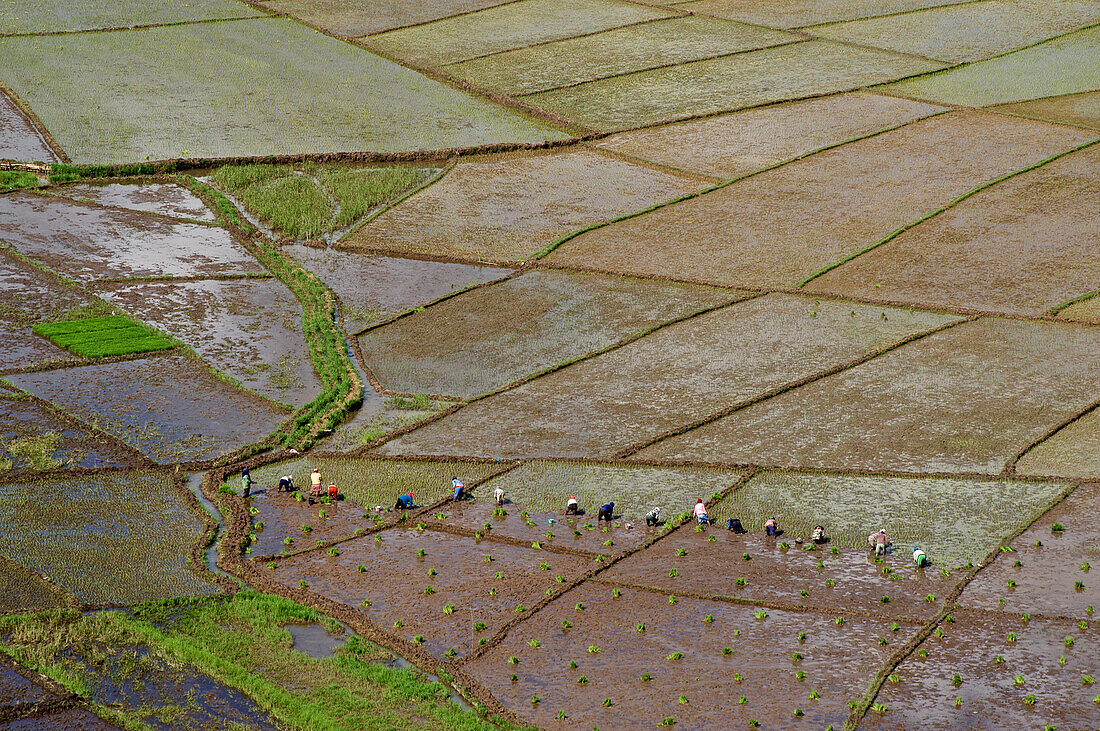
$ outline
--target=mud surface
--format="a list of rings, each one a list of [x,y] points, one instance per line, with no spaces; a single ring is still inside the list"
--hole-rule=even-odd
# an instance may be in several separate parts
[[[355,333],[374,323],[474,285],[491,281],[507,275],[511,270],[492,267],[401,258],[295,245],[283,247],[283,251],[314,273],[333,290],[340,301],[340,310],[348,333]]]
[[[1062,326],[986,318],[938,333],[839,374],[783,394],[640,452],[642,458],[756,463],[783,467],[893,470],[911,472],[977,472],[997,475],[1018,452],[1061,422],[1086,408],[1100,388],[1100,375],[1092,365],[1100,355],[1100,334],[1086,326]]]
[[[77,163],[128,163],[149,158],[153,160],[365,151],[390,152],[461,147],[493,143],[539,143],[568,136],[548,125],[426,77],[348,43],[324,35],[288,18],[264,18],[167,26],[119,33],[88,33],[8,38],[0,49],[0,65],[8,71],[4,80],[34,109],[61,145]],[[92,89],[99,104],[95,115],[86,115],[87,101]],[[225,92],[228,78],[251,94]],[[623,2],[633,12],[648,12]]]
[[[588,126],[608,132],[776,102],[848,90],[941,68],[939,63],[816,40],[709,60],[704,60],[585,83],[577,86],[525,96],[522,100]]]
[[[1100,28],[1093,27],[1006,55],[979,62],[942,73],[899,82],[882,88],[888,93],[930,101],[968,106],[985,106],[1095,90],[1100,84]]]
[[[616,0],[578,0],[566,7],[552,0],[526,0],[474,13],[377,35],[367,40],[368,47],[419,65],[437,65],[465,60],[473,57],[573,36],[592,33],[623,25],[672,16],[673,12]]]
[[[561,246],[547,261],[620,272],[693,279],[730,285],[791,287],[807,276],[863,248],[988,180],[1021,168],[1090,139],[1090,133],[975,111],[960,111],[922,120],[894,131],[852,143],[741,181],[721,190],[583,234]]]
[[[993,1],[943,6],[905,14],[854,21],[814,28],[812,32],[823,37],[890,49],[955,63],[974,61],[1017,49],[1100,21],[1100,7],[1089,3],[1036,0],[1021,2]]]
[[[187,565],[191,545],[203,528],[164,475],[136,472],[67,478],[55,477],[41,481],[0,484],[0,526],[0,552],[75,593],[84,602],[95,605],[119,605],[174,597],[216,593],[218,588],[198,578]]]
[[[168,355],[129,361],[10,376],[8,380],[18,387],[49,401],[100,428],[160,463],[209,459],[259,440],[268,435],[287,418],[287,414],[273,404],[218,379],[199,362],[185,355]]]
[[[33,334],[32,327],[37,324],[55,319],[69,309],[89,303],[89,298],[59,284],[56,280],[35,270],[30,266],[0,253],[0,367],[6,368],[26,366],[37,362],[70,358],[71,354],[54,346],[47,340]]]
[[[555,727],[557,712],[564,711],[568,727],[651,728],[670,716],[682,728],[745,728],[749,719],[758,719],[766,727],[794,724],[817,728],[830,724],[839,727],[848,716],[847,702],[862,695],[876,667],[914,629],[907,625],[894,634],[888,621],[848,618],[843,626],[835,626],[833,616],[768,609],[766,620],[754,619],[755,607],[682,597],[670,605],[667,594],[624,588],[616,599],[609,585],[588,584],[569,592],[510,632],[503,642],[465,667],[475,678],[492,689],[508,708],[543,727]],[[682,652],[682,659],[668,660],[673,652]],[[803,643],[797,639],[800,631],[808,635]],[[888,638],[885,646],[878,645],[878,637]],[[640,680],[643,672],[652,675],[649,681]],[[793,715],[796,708],[805,712],[802,718]],[[810,693],[815,690],[821,697],[812,701]],[[563,630],[562,619],[573,625]],[[506,662],[515,655],[518,664]],[[723,646],[733,650],[724,656]]]
[[[1100,279],[1100,253],[1093,234],[1100,226],[1100,145],[1072,154],[994,186],[810,283],[807,289],[850,297],[941,307],[1035,315],[1095,289]]]
[[[1060,430],[1025,454],[1016,464],[1017,473],[1025,475],[1062,475],[1073,478],[1100,479],[1100,409],[1094,409]]]
[[[522,260],[556,239],[579,228],[616,217],[703,187],[704,182],[670,174],[584,149],[559,152],[496,156],[461,163],[436,183],[389,210],[342,242],[347,247],[499,261]]]
[[[938,568],[922,570],[914,569],[907,549],[890,551],[882,564],[875,562],[868,551],[858,548],[841,547],[837,556],[831,553],[832,542],[807,551],[808,535],[787,529],[779,538],[768,538],[760,529],[740,536],[725,529],[723,519],[718,525],[699,532],[690,523],[645,551],[633,554],[599,576],[601,581],[655,588],[665,593],[713,597],[726,597],[824,612],[869,614],[893,621],[908,618],[924,621],[940,609],[942,601],[958,580],[958,576],[943,577]],[[805,539],[803,545],[795,544],[796,535]],[[932,602],[924,600],[930,593],[938,599]]]
[[[896,13],[928,7],[950,4],[960,0],[874,0],[831,0],[825,3],[818,0],[700,0],[682,4],[683,10],[764,25],[788,28]]]
[[[669,326],[640,340],[467,406],[447,417],[381,446],[386,454],[471,454],[502,458],[539,456],[602,457],[655,438],[664,431],[684,426],[744,400],[760,397],[772,390],[877,351],[901,339],[949,322],[951,317],[899,310],[858,306],[787,295],[768,295]]]
[[[47,162],[57,162],[58,158],[44,141],[39,133],[23,114],[5,94],[0,93],[0,159],[6,159]]]
[[[162,275],[193,276],[263,271],[261,267],[227,231],[210,226],[177,222],[135,211],[122,211],[30,192],[0,196],[0,237],[21,253],[81,282],[101,277],[154,276]]]
[[[312,25],[342,36],[362,36],[402,26],[428,22],[441,18],[491,7],[509,2],[509,0],[443,0],[426,4],[418,0],[383,0],[367,4],[347,3],[340,0],[270,0],[262,4],[269,9],[299,18]]]
[[[195,349],[206,363],[236,379],[248,388],[276,401],[298,405],[307,403],[321,392],[322,386],[313,368],[308,346],[302,333],[301,306],[290,290],[278,279],[250,279],[227,281],[120,283],[108,284],[99,289],[99,294],[141,320],[170,334]]]
[[[366,537],[339,545],[338,557],[319,551],[279,560],[273,577],[292,588],[304,579],[310,590],[340,603],[359,608],[388,633],[407,641],[422,634],[424,648],[439,658],[452,647],[464,655],[477,645],[478,637],[489,637],[516,614],[518,604],[528,608],[544,597],[547,589],[557,588],[556,576],[562,576],[567,584],[596,563],[591,560],[484,539],[452,535],[441,531],[395,528],[380,532],[381,541]],[[487,630],[473,630],[475,621],[487,624]],[[442,611],[447,605],[454,605],[453,614]],[[422,548],[427,554],[421,558],[416,552]],[[366,572],[357,571],[358,565],[366,565]],[[435,593],[424,594],[429,585]],[[393,627],[395,621],[401,621],[402,627]],[[372,606],[362,606],[366,598]]]
[[[735,516],[750,530],[762,531],[765,519],[774,516],[791,537],[808,538],[815,524],[823,524],[834,545],[855,549],[867,549],[867,536],[884,528],[901,565],[910,563],[913,546],[921,546],[933,564],[932,572],[972,563],[979,564],[1000,541],[1034,520],[1050,503],[1069,488],[1069,484],[992,480],[977,480],[831,475],[763,472],[717,504],[711,512],[722,523]]]
[[[669,125],[621,133],[597,142],[597,146],[703,174],[732,178],[799,156],[821,147],[838,143],[885,128],[902,124],[942,111],[942,108],[918,102],[856,92],[798,101]]]
[[[1100,485],[1081,485],[1059,505],[1047,513],[1011,543],[1014,551],[1000,555],[995,563],[984,569],[959,598],[959,603],[968,608],[992,610],[1013,616],[1028,613],[1067,617],[1077,620],[1092,619],[1085,607],[1100,606]],[[1065,530],[1053,530],[1054,524],[1060,524]]]
[[[199,220],[213,224],[217,219],[200,199],[189,190],[179,185],[166,183],[88,183],[77,184],[51,189],[50,193],[74,200],[88,201],[105,206]]]
[[[629,26],[591,35],[523,48],[446,66],[447,71],[480,87],[515,94],[538,92],[580,82],[648,69],[661,65],[680,63],[777,45],[798,40],[801,36],[700,16],[687,16]]]
[[[0,665],[0,707],[45,700],[49,700],[55,698],[54,694],[27,679],[5,663]]]
[[[644,515],[656,507],[661,507],[663,520],[672,520],[680,513],[692,509],[697,499],[710,501],[713,494],[728,489],[744,476],[744,471],[693,467],[656,467],[639,465],[578,462],[532,461],[493,479],[481,488],[484,497],[489,500],[497,486],[505,490],[506,499],[514,500],[523,509],[556,515],[561,520],[567,498],[575,494],[581,509],[586,511],[580,522],[594,524],[599,506],[609,502],[616,503],[615,515],[633,523],[636,529],[645,527]],[[617,535],[622,522],[615,520]]]
[[[81,709],[73,709],[57,713],[12,721],[6,724],[0,724],[0,728],[4,731],[57,731],[61,729],[68,731],[117,731],[118,727],[101,719],[89,711]]]
[[[273,487],[262,487],[254,492],[248,504],[259,512],[253,516],[253,531],[257,539],[252,544],[254,556],[267,556],[283,552],[299,551],[353,536],[356,531],[372,527],[371,511],[350,500],[338,500],[334,503],[321,503],[316,501],[311,505],[308,500],[296,501],[290,493],[279,492]],[[302,491],[303,498],[309,495],[309,483],[307,474]],[[392,507],[397,494],[387,501],[387,507]],[[381,517],[393,519],[392,512]],[[292,543],[285,543],[288,537]]]
[[[1100,726],[1100,706],[1093,701],[1097,687],[1082,683],[1082,675],[1096,673],[1096,659],[1100,654],[1099,630],[1094,626],[1084,630],[1069,622],[1032,619],[1027,624],[1018,617],[1000,619],[987,613],[959,611],[954,613],[954,622],[940,625],[947,637],[930,636],[920,647],[928,652],[925,659],[914,653],[897,668],[898,683],[886,682],[876,701],[886,706],[885,714],[869,713],[860,724],[860,728],[877,729],[927,728],[935,729],[1042,728],[1086,729]],[[1071,635],[1074,645],[1066,647],[1063,638]],[[956,687],[952,680],[957,673],[962,682]],[[1034,705],[1025,703],[1026,696],[1034,696]],[[1014,643],[1006,640],[1010,632],[1016,635]],[[1061,656],[1067,658],[1064,665],[1057,662]],[[961,707],[954,704],[957,697],[962,699]]]
[[[1100,91],[1046,98],[1028,102],[1012,103],[993,107],[993,110],[1094,129],[1100,129]]]
[[[621,277],[537,270],[453,299],[379,329],[364,334],[358,339],[366,362],[385,388],[396,392],[442,394],[467,398],[491,391],[544,369],[604,348],[631,335],[693,312],[745,297],[746,293],[692,285],[650,282]]]
[[[120,455],[117,447],[92,433],[64,420],[31,399],[8,398],[0,391],[0,457],[11,460],[15,468],[47,469],[55,466],[114,467],[124,466],[134,461],[129,455]],[[37,449],[34,444],[52,444],[54,449]]]

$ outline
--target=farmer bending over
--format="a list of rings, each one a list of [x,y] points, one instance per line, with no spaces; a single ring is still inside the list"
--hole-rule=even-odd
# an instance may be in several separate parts
[[[494,500],[497,506],[504,506],[504,500],[505,492],[502,488],[498,486],[494,491]]]
[[[413,508],[413,501],[414,497],[413,493],[410,492],[398,497],[395,506],[396,509],[403,510],[407,510]]]
[[[579,515],[579,510],[578,504],[575,494],[568,499],[565,512],[566,515]]]
[[[656,507],[645,515],[645,521],[647,526],[657,526],[660,521],[661,507]]]
[[[734,532],[736,534],[742,534],[747,532],[743,527],[739,519],[735,518],[732,518],[727,521],[727,530]]]
[[[914,545],[913,554],[913,560],[918,568],[922,568],[928,566],[930,562],[925,552],[918,547]]]
[[[338,499],[338,493],[337,486],[332,482],[328,487],[328,495],[331,501],[336,502]]]
[[[597,521],[605,520],[611,523],[615,504],[614,502],[610,502],[598,508]]]
[[[465,496],[465,485],[456,477],[452,477],[452,485],[454,492],[454,500],[457,501],[461,499]]]
[[[289,492],[294,492],[293,479],[293,475],[283,475],[279,480],[277,491],[282,492],[284,491]]]
[[[776,519],[772,517],[765,521],[764,527],[766,534],[770,537],[775,537],[778,532],[778,527]]]
[[[884,556],[887,548],[888,542],[885,530],[881,529],[876,533],[871,534],[868,538],[870,548],[876,556]]]
[[[707,511],[702,499],[700,497],[694,507],[694,516],[700,525],[707,525],[710,521]]]
[[[823,526],[817,525],[813,530],[811,536],[812,541],[816,544],[822,544],[825,540],[825,535]]]

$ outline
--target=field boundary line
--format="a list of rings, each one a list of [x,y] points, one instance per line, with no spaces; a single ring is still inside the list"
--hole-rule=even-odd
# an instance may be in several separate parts
[[[1052,317],[1056,317],[1062,311],[1072,306],[1092,299],[1100,295],[1100,290],[1094,290],[1055,306],[1046,311]],[[1065,319],[1060,322],[1074,322],[1076,321]],[[1100,129],[1096,132],[1100,133]]]
[[[945,108],[930,115],[873,131],[869,133],[819,147],[798,155],[728,179],[694,192],[687,193],[627,214],[591,224],[566,234],[551,242],[528,257],[525,261],[538,260],[544,258],[568,241],[590,231],[637,217],[665,207],[674,205],[720,190],[733,184],[758,175],[772,171],[790,164],[844,145],[875,137],[951,111]]]
[[[195,225],[212,228],[221,228],[216,221],[204,221],[200,219],[162,213],[154,211],[140,210],[111,205],[87,199],[71,198],[56,192],[58,188],[70,186],[64,183],[60,185],[48,184],[39,188],[29,189],[55,200],[92,207],[101,210],[152,217],[176,223]],[[83,181],[72,181],[72,184],[79,185]]]
[[[971,322],[976,318],[960,318],[904,337],[875,351],[792,381],[774,387],[754,397],[744,399],[695,421],[671,429],[618,451],[611,456],[615,459],[625,459],[649,447],[671,438],[677,437],[762,402],[774,398],[787,392],[816,382],[862,365],[874,359],[910,344],[962,324]]]
[[[170,21],[159,23],[148,23],[129,26],[117,26],[14,33],[6,34],[0,34],[0,38],[27,38],[48,37],[87,34],[108,33],[149,30],[158,28],[208,24],[282,17],[266,12],[254,15],[237,16],[214,18],[204,18]],[[247,2],[240,4],[248,6]]]
[[[181,498],[187,508],[202,526],[202,530],[192,540],[188,552],[188,567],[198,576],[221,589],[223,595],[231,594],[239,589],[237,583],[225,576],[210,570],[205,561],[206,551],[216,539],[220,525],[218,521],[199,501],[197,497],[188,486],[186,477],[179,471],[173,471],[167,475],[172,488]]]
[[[1022,459],[1030,452],[1038,447],[1072,424],[1086,417],[1100,407],[1100,399],[1088,405],[1081,411],[1061,421],[1047,430],[1040,436],[1015,454],[1006,464],[1002,472],[1003,476],[1010,477],[1015,476],[1017,464]]]
[[[28,103],[24,100],[8,85],[0,79],[0,93],[8,98],[12,103],[24,116],[46,146],[58,159],[62,163],[71,163],[70,158],[50,132],[41,119]],[[52,164],[51,160],[46,164]]]
[[[469,399],[465,400],[411,425],[399,428],[348,453],[355,456],[363,455],[392,440],[442,419],[469,405],[502,393],[516,389],[541,377],[607,353],[630,344],[667,327],[743,302],[747,302],[763,295],[750,293],[748,296],[731,299],[722,303],[691,312],[681,317],[661,323],[628,336],[600,349],[583,354],[572,359],[548,366],[517,380]]]
[[[917,13],[938,8],[948,8],[985,2],[987,0],[962,0],[941,5],[924,6],[865,16],[861,16],[842,20],[824,21],[800,26],[796,26],[799,30],[843,23],[852,22],[857,22]]]
[[[583,142],[578,145],[627,162],[649,167],[658,171],[699,178],[703,181],[712,184],[721,183],[723,178],[713,175],[650,160],[637,155],[612,148],[595,145],[590,142]],[[608,135],[605,139],[614,135]]]
[[[844,726],[845,731],[854,731],[868,711],[892,672],[906,659],[943,623],[953,621],[950,613],[964,608],[956,602],[965,590],[983,569],[994,563],[1007,546],[1011,551],[1011,543],[1030,528],[1051,510],[1070,496],[1080,485],[1072,484],[1048,502],[1042,510],[1037,511],[1032,520],[998,541],[998,545],[989,552],[985,558],[960,579],[944,600],[940,611],[904,645],[886,660],[872,679],[868,689],[852,709],[849,717]]]
[[[807,276],[798,282],[797,286],[801,288],[823,275],[848,263],[862,255],[888,243],[907,231],[941,214],[982,191],[1015,177],[1037,169],[1068,155],[1084,150],[1100,142],[1100,131],[1097,137],[1068,149],[1063,150],[1027,166],[986,181],[975,187],[953,198],[946,203],[895,229],[877,241],[870,244]]]
[[[334,243],[338,243],[355,233],[380,216],[416,194],[429,187],[440,180],[455,167],[458,161],[458,157],[452,157],[445,162],[442,167],[420,184],[385,202],[375,210],[364,216],[345,231]]]
[[[136,284],[175,283],[203,282],[208,281],[270,280],[276,278],[270,271],[257,272],[227,273],[204,275],[182,275],[114,276],[105,277],[89,280],[89,285]]]
[[[371,32],[360,36],[348,36],[350,37],[363,39],[397,30],[403,30],[429,24],[440,21],[478,13],[487,10],[514,4],[524,0],[506,0],[505,2],[481,8],[481,7],[427,20],[408,23],[406,24]],[[240,0],[252,4],[256,0]]]
[[[27,580],[35,582],[57,597],[63,605],[73,608],[77,608],[81,605],[79,599],[73,592],[61,585],[48,580],[40,573],[4,555],[0,555],[0,564],[8,566],[17,572],[26,576]],[[5,477],[5,484],[16,481]]]

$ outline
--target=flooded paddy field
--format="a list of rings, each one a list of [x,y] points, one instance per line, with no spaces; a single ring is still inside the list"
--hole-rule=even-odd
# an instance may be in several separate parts
[[[843,723],[848,713],[847,702],[862,695],[874,670],[915,628],[902,624],[895,635],[886,620],[850,618],[838,626],[831,617],[813,613],[792,612],[677,596],[672,604],[668,594],[626,587],[614,594],[614,587],[591,582],[560,597],[522,624],[510,630],[504,640],[465,665],[474,677],[497,690],[506,705],[543,726],[552,727],[563,712],[566,724],[576,727],[623,728],[653,727],[670,718],[678,726],[697,728],[721,725],[746,728],[750,718],[774,726],[784,722],[815,727]]]
[[[300,303],[286,286],[276,279],[250,279],[171,282],[110,283],[96,287],[100,296],[138,318],[189,345],[208,363],[255,392],[280,403],[304,404],[318,395],[322,389],[312,364],[307,343],[302,332]]]
[[[212,211],[193,193],[183,186],[172,183],[150,183],[146,182],[112,183],[94,182],[68,185],[48,190],[52,194],[78,201],[87,201],[103,206],[160,214],[166,216],[199,220],[208,223],[214,223],[216,219]]]
[[[908,11],[957,3],[961,0],[874,0],[834,0],[827,2],[816,0],[695,0],[687,3],[676,3],[686,11],[729,18],[749,23],[785,28],[796,28],[824,23],[863,18],[880,15],[902,14]]]
[[[18,368],[41,362],[60,360],[72,357],[69,353],[51,344],[47,339],[36,336],[32,330],[34,325],[50,321],[70,310],[88,305],[92,298],[62,284],[53,277],[10,255],[0,252],[0,368]]]
[[[10,0],[0,14],[0,35],[15,35],[96,30],[151,25],[261,16],[261,12],[231,0],[194,0],[184,4],[156,1],[126,0],[108,5],[82,0],[60,4],[48,4],[27,0]]]
[[[219,379],[199,361],[186,355],[163,355],[128,361],[14,375],[7,378],[14,385],[46,400],[140,451],[151,459],[162,464],[210,459],[261,439],[271,433],[288,418],[287,412],[274,404]]]
[[[590,127],[604,131],[615,131],[829,93],[853,90],[868,85],[936,70],[942,66],[939,62],[889,54],[872,49],[847,46],[826,41],[813,40],[756,51],[639,72],[524,96],[524,101]]]
[[[754,463],[793,468],[829,468],[916,472],[975,472],[996,475],[1020,452],[1065,420],[1088,408],[1100,387],[1093,364],[1100,355],[1100,333],[1086,326],[982,318],[932,335],[843,372],[751,406],[698,429],[657,444],[639,453],[642,458]]]
[[[491,156],[460,163],[437,182],[384,213],[342,241],[340,246],[392,253],[452,257],[467,260],[499,262],[522,261],[556,239],[586,225],[598,223],[705,187],[705,181],[654,169],[583,148],[560,152]]]
[[[202,522],[193,514],[167,476],[150,472],[112,472],[80,477],[57,476],[28,481],[0,483],[0,523],[4,529],[0,537],[0,553],[73,592],[85,604],[115,606],[154,599],[209,594],[219,589],[201,578],[187,565],[192,546],[202,531]]]
[[[505,4],[515,0],[444,0],[428,4],[414,0],[382,0],[366,6],[326,0],[266,0],[261,4],[270,10],[292,16],[339,36],[363,36],[399,27],[417,24]]]
[[[1061,474],[1071,478],[1100,479],[1100,409],[1093,408],[1026,452],[1016,464],[1016,473],[1026,475],[1045,476]]]
[[[66,592],[58,587],[46,581],[25,567],[5,557],[0,556],[0,613],[8,613],[24,611],[38,611],[63,606],[66,601]],[[0,698],[7,697],[9,691],[5,687],[6,674],[0,671]]]
[[[340,311],[348,333],[357,333],[371,325],[438,299],[508,275],[512,270],[495,267],[402,258],[328,248],[292,245],[282,248],[285,252],[321,278],[340,300]]]
[[[775,294],[732,305],[664,328],[640,340],[469,405],[448,416],[381,446],[384,454],[470,454],[499,457],[606,457],[711,416],[741,401],[753,400],[824,370],[830,370],[951,322],[954,317],[888,308],[878,308]]]
[[[74,421],[67,419],[31,398],[17,394],[0,391],[0,466],[9,463],[8,469],[46,470],[64,466],[97,467],[113,467],[132,466],[137,460],[135,455],[124,450],[101,435],[87,430]]]
[[[746,297],[746,293],[723,289],[671,283],[656,283],[622,277],[544,270],[537,270],[447,301],[360,336],[359,343],[363,357],[384,388],[395,392],[440,394],[468,398],[489,392],[547,368],[610,346],[624,338],[696,312]]]
[[[1095,129],[1100,129],[1100,91],[1055,96],[1023,102],[1007,104],[991,107],[992,110],[1059,123]]]
[[[582,234],[565,243],[547,258],[550,263],[651,276],[664,276],[738,286],[790,287],[881,239],[978,186],[1094,139],[1093,133],[977,111],[959,111],[927,118],[883,134],[847,144],[738,182],[722,189]]]
[[[52,162],[57,161],[56,153],[47,145],[40,134],[17,106],[4,94],[0,92],[0,159]]]

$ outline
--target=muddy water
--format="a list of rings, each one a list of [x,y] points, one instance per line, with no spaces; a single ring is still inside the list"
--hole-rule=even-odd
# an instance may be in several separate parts
[[[196,361],[188,357],[171,355],[130,361],[11,376],[9,380],[14,384],[71,411],[80,418],[98,423],[101,428],[161,463],[211,458],[265,437],[286,418],[286,414],[272,404],[218,380]]]
[[[0,159],[46,162],[58,162],[57,158],[38,132],[22,113],[6,95],[0,92]]]
[[[362,506],[347,500],[341,500],[328,504],[315,503],[311,506],[308,501],[296,501],[287,492],[278,492],[274,485],[268,486],[265,479],[252,494],[250,505],[259,511],[253,518],[253,524],[264,523],[263,528],[254,528],[258,540],[253,545],[254,556],[270,555],[286,551],[291,552],[313,547],[320,541],[330,542],[352,536],[357,529],[373,526],[369,519],[364,517],[365,510]],[[305,497],[308,493],[309,485],[308,477],[295,478],[296,485]],[[292,543],[285,543],[285,538],[290,538]],[[299,484],[298,479],[304,480]]]
[[[18,193],[0,197],[0,237],[22,253],[82,282],[105,276],[150,276],[163,275],[192,276],[263,271],[260,265],[223,229],[203,225],[177,222],[139,212],[107,208],[45,195]]]
[[[201,485],[203,477],[203,473],[187,473],[187,485],[201,505],[218,523],[217,529],[210,545],[204,553],[205,566],[212,572],[237,580],[217,567],[217,547],[219,538],[224,528],[224,519],[216,506],[206,498],[201,489]]]
[[[97,288],[101,296],[142,320],[178,338],[195,349],[207,363],[240,381],[244,386],[278,402],[299,405],[309,402],[322,391],[321,384],[313,368],[307,344],[302,334],[301,305],[288,288],[276,278],[227,281],[113,283]]]
[[[48,457],[60,465],[88,467],[120,467],[132,464],[133,460],[118,453],[118,449],[104,440],[85,430],[61,421],[46,409],[29,400],[24,401],[7,398],[0,394],[0,446],[0,453],[13,461],[16,468],[30,466],[24,458],[11,453],[11,440],[23,438],[33,438],[57,434],[60,438],[55,451]]]
[[[74,200],[88,201],[104,206],[161,214],[167,216],[188,218],[214,223],[216,218],[200,199],[187,189],[179,185],[164,183],[83,183],[51,189],[51,193]]]
[[[425,648],[439,658],[452,647],[463,655],[476,645],[478,637],[489,635],[514,616],[516,605],[533,606],[548,589],[559,585],[554,578],[560,575],[568,582],[593,562],[525,547],[519,547],[428,530],[396,528],[382,532],[380,542],[369,536],[340,545],[338,557],[319,552],[279,560],[273,577],[295,589],[303,579],[312,591],[365,612],[374,621],[398,637],[409,640],[423,634]],[[475,631],[472,625],[480,620],[488,626],[484,631]],[[447,604],[456,607],[452,614],[443,613]],[[366,598],[371,602],[370,608],[361,606]],[[420,548],[427,554],[421,557],[416,554]],[[394,622],[401,621],[403,626],[395,629]],[[429,585],[435,593],[424,594]]]
[[[33,325],[50,320],[66,310],[88,303],[87,297],[65,287],[25,265],[0,253],[0,367],[16,367],[38,362],[72,357],[70,353],[33,334]]]
[[[342,303],[342,312],[348,332],[354,333],[375,322],[476,284],[494,280],[507,275],[511,270],[501,268],[409,259],[300,245],[289,245],[282,250],[320,277],[334,292]]]
[[[998,611],[1008,615],[1019,615],[1023,612],[1088,619],[1087,606],[1100,607],[1100,485],[1083,485],[1012,542],[1014,552],[1001,554],[995,563],[983,570],[961,595],[959,603],[966,607]],[[1057,522],[1066,530],[1057,531],[1052,529]]]
[[[813,551],[804,550],[809,543],[797,544],[794,535],[785,534],[776,539],[766,537],[761,531],[738,536],[719,526],[698,533],[692,525],[687,525],[643,552],[635,553],[599,576],[601,580],[653,587],[672,593],[680,591],[766,602],[780,602],[810,609],[869,612],[893,621],[905,617],[923,619],[934,614],[962,574],[943,577],[938,568],[918,570],[912,564],[908,550],[890,551],[881,565],[874,561],[867,550],[841,547],[835,556],[829,544],[815,547]],[[929,594],[936,596],[932,603],[925,600]],[[883,573],[884,567],[891,570],[890,576]]]
[[[54,698],[54,695],[40,686],[28,680],[5,663],[0,666],[0,707],[45,700]]]
[[[958,729],[1033,728],[1100,729],[1100,706],[1094,702],[1097,686],[1082,683],[1082,675],[1097,675],[1100,652],[1100,633],[1095,625],[1083,630],[1072,623],[1033,619],[1025,624],[1018,616],[998,618],[983,612],[955,612],[954,623],[942,625],[946,638],[932,636],[920,646],[929,654],[925,659],[914,653],[896,669],[900,683],[886,682],[876,701],[886,706],[886,714],[868,713],[859,727],[871,729]],[[1034,695],[1034,706],[1024,702],[1027,695]],[[1065,637],[1073,637],[1073,646],[1065,647]],[[952,681],[957,673],[962,681],[957,688]],[[1016,635],[1014,643],[1007,640],[1010,632]],[[955,697],[961,698],[962,704],[956,708]]]
[[[117,731],[118,727],[99,718],[89,711],[81,709],[75,709],[53,714],[30,718],[15,720],[3,725],[4,731],[55,731],[60,728],[69,731]]]
[[[573,590],[509,633],[504,642],[466,668],[510,709],[541,726],[554,727],[557,713],[564,710],[568,727],[651,728],[665,718],[674,717],[677,728],[745,728],[749,719],[758,719],[767,727],[791,725],[821,728],[828,724],[842,725],[848,714],[847,702],[864,693],[869,679],[886,656],[915,630],[904,624],[894,633],[887,621],[850,618],[838,626],[831,615],[766,610],[766,619],[754,619],[755,607],[678,597],[673,605],[666,594],[623,588],[617,599],[608,585],[592,584]],[[796,708],[805,712],[801,720],[793,714]],[[682,653],[681,659],[667,659],[674,652]],[[812,701],[810,691],[816,691],[821,697]],[[650,673],[651,680],[641,680],[642,673]],[[564,630],[562,620],[573,625]],[[519,663],[506,662],[514,655]],[[530,703],[535,694],[541,702]]]
[[[336,649],[342,646],[348,639],[343,633],[331,634],[319,623],[306,624],[308,625],[291,624],[286,627],[292,638],[292,648],[315,659],[321,659],[333,657]]]

